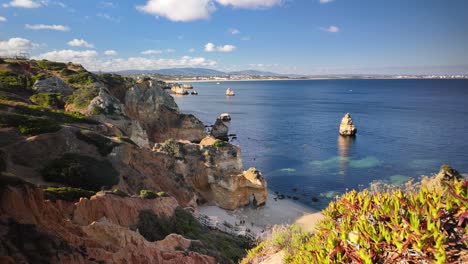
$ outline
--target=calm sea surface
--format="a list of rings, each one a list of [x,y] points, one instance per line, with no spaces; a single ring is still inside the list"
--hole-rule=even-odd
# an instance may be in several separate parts
[[[392,183],[403,182],[409,178],[432,174],[437,171],[441,164],[447,163],[462,172],[468,172],[468,80],[314,80],[310,81],[258,81],[210,83],[194,83],[195,90],[199,92],[198,96],[189,95],[175,98],[182,112],[194,114],[206,124],[212,124],[220,113],[226,112],[231,114],[230,133],[238,134],[233,143],[241,146],[244,167],[256,166],[266,177],[270,191],[298,197],[300,202],[318,209],[323,208],[334,195],[342,193],[347,189],[367,187],[373,180],[385,180]],[[350,112],[359,132],[355,139],[339,137],[338,130],[340,121],[345,112]],[[237,93],[235,97],[227,97],[223,94],[229,86]],[[320,202],[312,202],[312,197],[318,197]]]

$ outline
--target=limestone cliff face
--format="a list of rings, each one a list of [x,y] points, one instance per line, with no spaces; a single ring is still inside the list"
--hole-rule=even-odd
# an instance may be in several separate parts
[[[61,79],[57,77],[53,76],[43,80],[39,80],[33,85],[32,89],[40,93],[58,93],[67,96],[72,94],[74,90]]]
[[[357,128],[354,126],[353,121],[350,114],[348,113],[346,113],[342,119],[340,125],[339,130],[339,134],[343,136],[354,136],[357,132]]]
[[[247,171],[243,171],[240,148],[234,145],[225,142],[220,145],[216,144],[218,141],[212,137],[208,137],[202,140],[201,144],[196,144],[185,142],[172,142],[172,147],[161,145],[154,150],[158,153],[165,153],[178,157],[173,160],[173,166],[176,173],[182,175],[184,179],[189,185],[194,187],[198,194],[206,201],[211,201],[223,208],[228,209],[233,209],[247,205],[255,200],[256,205],[260,205],[265,203],[267,198],[266,181],[259,171],[252,168]],[[176,150],[167,153],[167,149]]]
[[[169,235],[163,240],[155,242],[146,241],[139,233],[131,230],[126,225],[130,222],[117,223],[127,218],[132,219],[134,213],[130,210],[125,210],[125,206],[134,206],[138,208],[149,208],[158,214],[171,213],[166,202],[161,200],[146,200],[138,198],[115,198],[111,195],[105,195],[98,197],[92,197],[89,201],[99,200],[99,204],[113,204],[120,199],[124,200],[131,199],[127,202],[120,202],[119,206],[125,203],[119,216],[109,212],[113,210],[110,206],[100,207],[100,214],[108,214],[109,218],[94,214],[97,205],[91,204],[88,211],[85,215],[92,217],[83,222],[78,222],[67,213],[71,211],[71,215],[83,215],[87,204],[82,200],[76,204],[71,203],[61,204],[44,200],[42,191],[30,185],[3,186],[0,195],[0,252],[2,263],[53,263],[182,263],[216,263],[215,258],[188,251],[192,241],[177,235]],[[101,217],[95,221],[88,223],[95,217]],[[69,210],[62,210],[65,205]],[[177,250],[181,249],[187,250],[187,252]]]
[[[200,142],[202,138],[206,135],[203,123],[192,115],[187,115],[179,113],[179,109],[174,100],[168,93],[163,90],[160,83],[149,80],[149,81],[142,82],[129,89],[126,95],[125,100],[126,113],[131,118],[138,121],[146,132],[151,142],[162,142],[171,138],[179,140],[188,140],[192,142]]]

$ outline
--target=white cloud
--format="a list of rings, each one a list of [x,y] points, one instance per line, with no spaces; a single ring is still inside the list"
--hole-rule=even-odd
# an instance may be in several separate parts
[[[61,31],[66,32],[64,31],[68,31],[71,29],[67,26],[61,25],[54,25],[36,24],[33,25],[27,24],[26,23],[25,28],[33,30],[50,30]]]
[[[322,4],[326,4],[335,1],[333,0],[320,0],[318,1]]]
[[[236,35],[242,33],[237,29],[235,28],[231,28],[227,31],[232,35]]]
[[[195,48],[191,48],[187,51],[190,52],[191,52],[191,53],[196,51]]]
[[[321,30],[332,33],[336,33],[340,31],[340,29],[338,27],[334,26],[330,26],[328,27],[327,27],[323,28],[325,27],[320,28]]]
[[[233,45],[216,46],[215,44],[211,43],[207,43],[205,46],[204,50],[207,52],[231,52],[235,50],[237,48]]]
[[[38,55],[33,57],[33,59],[45,59],[55,61],[80,63],[90,71],[97,71],[102,70],[107,71],[138,70],[149,70],[165,68],[182,67],[212,67],[216,65],[216,61],[207,59],[202,57],[195,57],[185,56],[178,58],[161,58],[157,59],[138,57],[132,57],[124,59],[122,58],[109,58],[103,59],[98,57],[98,53],[93,50],[82,51],[64,50],[60,50],[58,51],[53,51]]]
[[[2,16],[0,16],[0,22],[6,22],[7,20],[8,19]]]
[[[89,60],[98,56],[98,53],[94,50],[74,51],[76,50],[55,50],[45,53],[41,54],[37,56],[31,57],[34,59],[45,59],[53,61],[70,62],[81,62]]]
[[[157,16],[161,16],[173,21],[185,22],[209,18],[211,13],[215,11],[215,7],[212,0],[147,0],[147,4],[140,6],[136,6],[137,10],[150,14]]]
[[[141,54],[146,55],[154,55],[163,53],[163,51],[162,50],[158,50],[150,49],[151,50],[146,50],[141,52]]]
[[[28,39],[20,38],[16,37],[18,38],[11,38],[9,39],[4,41],[0,41],[0,55],[8,56],[13,55],[14,55],[18,52],[24,51],[28,51],[36,48],[40,46],[37,44]]]
[[[165,52],[169,53],[173,53],[177,50],[173,49],[170,48],[165,50],[167,51]]]
[[[236,8],[245,8],[249,9],[262,8],[267,8],[272,7],[280,4],[284,1],[282,0],[216,0],[219,4],[227,6],[228,5],[230,5]]]
[[[104,51],[104,54],[108,56],[114,56],[118,54],[117,51],[113,50],[108,50]]]
[[[83,39],[76,39],[76,38],[66,43],[70,46],[77,47],[94,48],[94,44],[92,44],[88,42]]]
[[[3,4],[3,7],[7,8],[8,7],[27,8],[38,8],[47,3],[47,1],[41,1],[23,0],[14,0],[10,2]]]
[[[275,67],[279,65],[277,64],[267,64],[260,63],[256,64],[249,64],[249,66],[253,67],[262,68],[271,67]]]

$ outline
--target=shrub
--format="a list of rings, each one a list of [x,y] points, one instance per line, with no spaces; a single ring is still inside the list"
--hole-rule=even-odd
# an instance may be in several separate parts
[[[87,72],[82,72],[69,76],[68,81],[70,84],[89,85],[95,82],[96,80],[94,76],[91,73]]]
[[[96,146],[96,147],[98,151],[102,156],[106,156],[111,153],[114,147],[118,145],[118,143],[113,142],[113,141],[106,137],[91,131],[84,130],[76,131],[76,135],[77,139],[81,140],[89,144]]]
[[[77,72],[72,70],[67,69],[69,68],[65,68],[60,71],[60,75],[64,76],[68,76],[72,75],[77,74]]]
[[[64,99],[63,95],[55,93],[38,93],[40,94],[35,94],[30,97],[30,101],[37,105],[44,107],[47,107],[55,109],[63,109],[64,105]]]
[[[223,147],[227,145],[227,142],[221,140],[217,140],[213,143],[213,147],[214,146],[218,148],[219,147]]]
[[[158,197],[157,193],[153,192],[155,191],[147,190],[141,190],[140,193],[140,197],[144,199],[154,199]]]
[[[32,86],[33,83],[31,78],[27,75],[20,74],[16,74],[10,71],[0,70],[0,88],[2,88],[7,91],[22,89],[27,89]]]
[[[0,127],[16,127],[22,135],[36,135],[44,133],[49,133],[58,131],[61,127],[58,123],[46,118],[41,118],[28,116],[24,115],[14,114],[0,114]]]
[[[96,191],[100,190],[102,186],[111,186],[116,185],[119,181],[118,172],[113,167],[111,163],[107,161],[101,161],[91,157],[77,154],[67,153],[60,158],[50,162],[41,170],[41,174],[46,181],[60,183],[68,185],[72,187]]]
[[[49,70],[58,71],[63,69],[67,67],[65,63],[48,61],[49,60],[41,60],[36,62],[38,66],[39,67],[45,70]]]
[[[77,90],[70,96],[69,96],[67,100],[67,104],[73,104],[74,107],[78,109],[82,109],[88,107],[88,106],[92,99],[98,96],[98,91],[96,88],[92,87],[87,87],[89,88],[82,88]]]
[[[161,151],[165,152],[169,155],[175,157],[176,159],[183,160],[185,153],[183,146],[183,144],[172,139],[167,139],[161,146]]]
[[[79,188],[63,187],[47,187],[44,191],[43,189],[45,198],[51,200],[62,200],[72,202],[78,200],[82,197],[89,198],[94,195],[95,195],[95,192],[91,191],[84,190]]]

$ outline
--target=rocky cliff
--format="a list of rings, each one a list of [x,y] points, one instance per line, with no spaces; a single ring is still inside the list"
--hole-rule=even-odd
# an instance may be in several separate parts
[[[227,209],[233,209],[252,203],[260,205],[266,202],[266,183],[261,173],[254,169],[244,171],[239,147],[207,136],[204,124],[194,116],[181,113],[172,97],[163,89],[164,83],[148,79],[137,81],[112,74],[98,75],[88,72],[79,65],[44,61],[5,61],[0,64],[0,172],[44,188],[49,186],[78,188],[73,195],[80,197],[85,194],[102,190],[113,190],[135,196],[143,190],[165,193],[173,198],[160,198],[150,201],[139,198],[100,194],[74,203],[44,199],[41,189],[25,183],[19,188],[8,187],[2,190],[0,217],[5,242],[0,255],[12,256],[16,262],[47,263],[87,263],[104,259],[108,262],[159,263],[212,263],[215,259],[192,252],[173,252],[174,247],[187,248],[187,240],[170,238],[170,246],[150,243],[133,230],[141,212],[148,210],[161,220],[172,216],[176,207],[195,207],[201,203],[212,203]],[[14,237],[33,238],[28,235],[47,240],[47,260],[41,261],[41,244],[30,244],[31,256]],[[27,234],[16,233],[26,227],[32,231]],[[174,241],[180,241],[183,245],[176,245]]]

